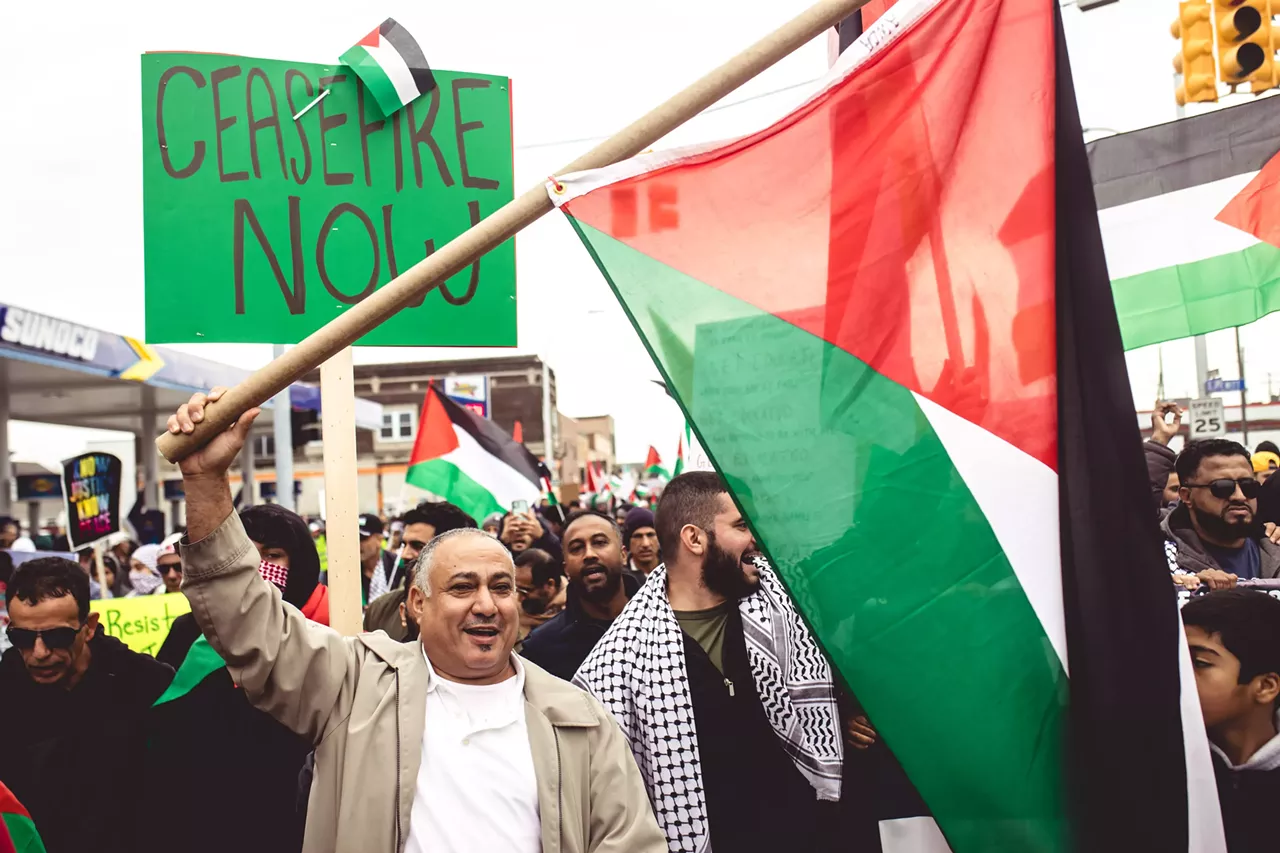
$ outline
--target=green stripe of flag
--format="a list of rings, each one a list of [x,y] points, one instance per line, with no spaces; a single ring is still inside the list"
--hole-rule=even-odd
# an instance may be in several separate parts
[[[202,634],[193,642],[169,686],[153,705],[158,706],[181,698],[189,693],[209,676],[225,666],[225,662],[211,646]]]
[[[452,463],[442,458],[436,458],[410,466],[406,473],[406,482],[446,499],[479,521],[494,513],[503,513],[507,509],[485,488]]]
[[[839,348],[650,258],[569,216],[673,390],[704,449],[724,476],[834,664],[847,680],[924,798],[956,853],[1070,850],[1063,789],[1067,675],[986,516],[912,393]]]
[[[7,831],[15,853],[45,853],[46,849],[32,819],[24,815],[5,813],[3,817],[3,822]]]
[[[1280,309],[1280,249],[1265,243],[1258,243],[1243,250],[1119,278],[1111,283],[1125,350],[1252,323]]]
[[[388,116],[395,112],[402,104],[400,96],[393,83],[379,62],[362,46],[357,43],[340,57],[341,62],[353,68],[384,114]]]

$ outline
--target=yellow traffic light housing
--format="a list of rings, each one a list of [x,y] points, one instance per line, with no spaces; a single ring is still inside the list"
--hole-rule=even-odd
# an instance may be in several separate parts
[[[1254,93],[1264,91],[1274,86],[1274,48],[1272,43],[1271,0],[1216,0],[1216,23],[1215,32],[1217,44],[1220,80],[1234,87],[1242,83],[1249,82]]]
[[[1190,102],[1216,102],[1218,97],[1217,90],[1217,69],[1213,53],[1214,39],[1212,25],[1213,10],[1208,0],[1183,0],[1179,5],[1179,15],[1170,28],[1173,37],[1181,40],[1180,50],[1173,58],[1174,70],[1183,75],[1183,81],[1176,91],[1177,102],[1180,106]]]

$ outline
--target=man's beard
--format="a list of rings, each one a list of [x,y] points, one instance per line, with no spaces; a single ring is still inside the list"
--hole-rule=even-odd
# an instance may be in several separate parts
[[[598,568],[594,563],[591,567],[584,566],[576,581],[571,582],[580,597],[595,604],[604,604],[612,600],[622,586],[621,568],[614,572],[602,564],[598,567],[604,570],[606,578],[604,583],[594,588],[589,588],[582,579],[582,574],[588,570]]]
[[[548,606],[548,602],[543,599],[530,596],[526,596],[521,603],[523,611],[527,614],[535,616],[540,615],[545,612]]]
[[[727,600],[740,600],[755,592],[758,584],[750,581],[745,577],[740,557],[736,558],[719,547],[713,533],[708,532],[708,551],[702,570],[702,583],[709,590],[722,596]]]
[[[1213,538],[1224,541],[1229,541],[1248,536],[1254,531],[1254,520],[1251,515],[1249,521],[1229,522],[1220,516],[1201,511],[1193,505],[1189,505],[1189,509],[1204,532]],[[1240,504],[1226,506],[1224,512],[1240,507]]]

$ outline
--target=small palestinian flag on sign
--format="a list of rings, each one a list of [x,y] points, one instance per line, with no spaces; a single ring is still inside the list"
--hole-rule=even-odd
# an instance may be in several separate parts
[[[351,67],[375,99],[384,116],[389,116],[418,97],[436,88],[436,82],[421,48],[407,30],[393,18],[389,18],[340,56],[341,62]]]

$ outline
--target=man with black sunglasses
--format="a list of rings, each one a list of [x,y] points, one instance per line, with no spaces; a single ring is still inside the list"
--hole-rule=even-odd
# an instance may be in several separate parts
[[[0,730],[9,734],[0,756],[0,778],[26,806],[43,837],[48,853],[82,853],[86,851],[136,851],[145,840],[140,832],[151,804],[137,793],[146,789],[142,770],[149,709],[171,681],[174,670],[148,656],[135,653],[103,630],[97,613],[89,612],[89,578],[76,562],[53,557],[30,560],[16,569],[5,592],[10,618],[8,636],[13,645],[0,660]],[[111,784],[101,784],[105,773]]]
[[[1205,582],[1212,589],[1232,588],[1238,579],[1274,578],[1280,575],[1280,545],[1274,544],[1256,521],[1257,499],[1260,485],[1254,477],[1250,453],[1241,445],[1225,438],[1190,443],[1176,459],[1180,504],[1161,521],[1171,571],[1177,583],[1194,588]]]

